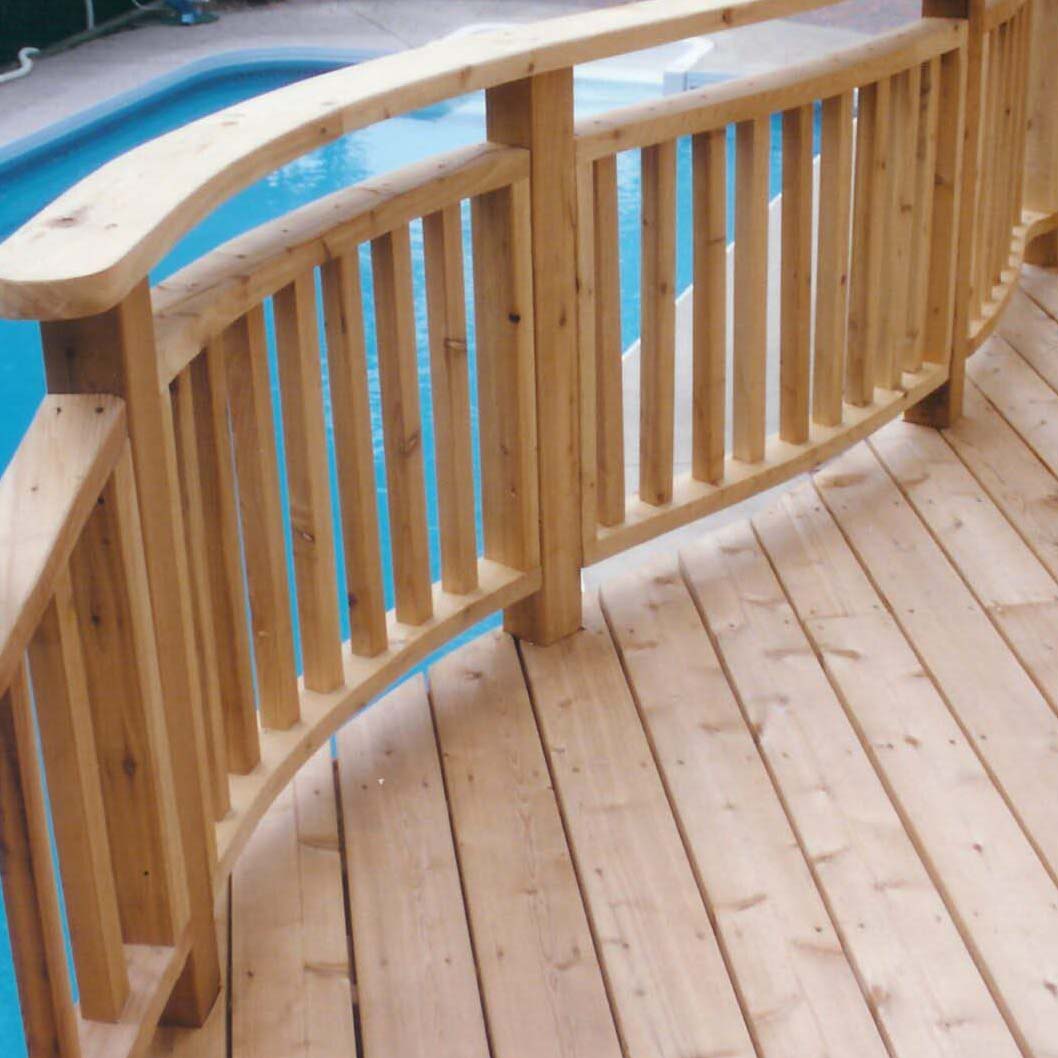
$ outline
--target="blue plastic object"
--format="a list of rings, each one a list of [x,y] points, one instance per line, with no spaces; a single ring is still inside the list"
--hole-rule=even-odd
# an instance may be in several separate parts
[[[216,21],[218,16],[212,14],[208,14],[202,11],[202,4],[197,0],[166,0],[167,5],[172,8],[176,14],[178,22],[183,25],[193,25]]]

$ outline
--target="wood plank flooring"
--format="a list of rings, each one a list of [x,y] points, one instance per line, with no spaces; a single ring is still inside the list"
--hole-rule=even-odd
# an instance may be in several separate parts
[[[279,799],[241,857],[219,917],[230,969],[221,1005],[202,1031],[160,1030],[155,1058],[1014,1058],[1058,1058],[1058,275],[1029,267],[1005,320],[968,366],[966,417],[943,433],[897,422],[789,489],[766,511],[611,581],[586,601],[584,631],[550,648],[531,648],[494,631],[457,650],[356,717]]]

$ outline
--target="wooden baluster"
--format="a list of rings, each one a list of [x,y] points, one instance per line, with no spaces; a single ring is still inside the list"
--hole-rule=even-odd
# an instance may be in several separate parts
[[[322,388],[322,378],[314,274],[308,271],[278,292],[273,299],[294,563],[305,688],[326,693],[344,684],[332,510]]]
[[[422,624],[432,616],[432,597],[427,528],[420,404],[409,232],[405,226],[371,242],[379,370],[381,389],[389,515],[397,620],[410,625]]]
[[[985,115],[980,144],[981,155],[978,179],[978,213],[975,234],[977,249],[975,261],[974,286],[977,293],[977,314],[981,313],[992,297],[994,280],[994,199],[996,190],[997,166],[1002,163],[992,153],[998,149],[998,132],[1000,121],[1000,101],[1002,81],[1002,62],[998,30],[993,30],[986,38],[983,106]]]
[[[982,31],[984,12],[984,0],[923,0],[924,16],[968,17],[967,47],[947,53],[941,60],[938,132],[931,241],[929,290],[923,354],[926,362],[949,364],[949,377],[946,383],[904,415],[910,421],[937,427],[949,426],[961,415],[965,378],[965,362],[969,331],[974,206],[979,128]]]
[[[425,217],[423,227],[438,507],[439,511],[442,582],[443,590],[462,595],[474,591],[478,585],[474,487],[463,252],[462,217],[459,203]]]
[[[987,141],[989,153],[986,166],[982,170],[988,190],[987,209],[982,219],[986,251],[982,263],[982,281],[986,302],[993,299],[998,281],[1006,220],[1004,189],[1009,158],[1007,95],[1009,84],[1009,69],[1008,24],[1000,24],[992,35],[995,63],[995,77],[990,79],[989,98],[992,110],[991,132]],[[1006,230],[1006,242],[1009,247],[1009,230]]]
[[[887,218],[890,93],[890,82],[886,80],[859,89],[854,203],[846,381],[846,398],[849,403],[862,406],[873,403],[879,356],[883,302],[882,279]]]
[[[751,463],[762,461],[765,450],[767,329],[766,311],[768,288],[768,224],[770,148],[770,126],[768,117],[740,123],[737,127],[735,260],[734,265],[733,454],[736,459]]]
[[[1033,0],[1021,9],[1016,17],[1017,35],[1017,56],[1014,63],[1017,76],[1016,104],[1014,125],[1015,131],[1015,150],[1012,162],[1013,180],[1010,221],[1012,226],[1021,225],[1026,173],[1027,127],[1029,116],[1029,91],[1031,76],[1031,18],[1037,0]]]
[[[922,368],[925,339],[926,316],[928,311],[931,237],[932,232],[938,129],[939,100],[941,88],[941,58],[934,58],[922,67],[918,105],[919,112],[913,176],[913,211],[910,253],[907,277],[909,310],[902,366],[905,371],[916,372]]]
[[[30,645],[29,656],[40,736],[48,780],[48,788],[79,989],[81,1014],[88,1019],[115,1022],[120,1018],[129,987],[83,654],[69,573],[65,568],[56,580],[52,598]]]
[[[253,645],[261,719],[264,728],[286,730],[298,721],[300,710],[294,656],[291,608],[282,534],[282,523],[272,399],[263,309],[258,307],[227,329],[223,338],[245,561],[253,629]]]
[[[4,850],[0,860],[0,873],[27,1050],[30,1057],[77,1058],[80,1052],[76,1014],[71,994],[46,813],[29,690],[24,667],[20,665],[13,684],[0,695],[0,841]]]
[[[532,338],[533,334],[532,274],[528,254],[530,245],[529,190],[524,180],[513,187],[500,189],[473,199],[472,218],[481,461],[484,556],[517,569],[531,569],[539,562],[535,405]]]
[[[190,371],[186,370],[171,383],[175,431],[188,564],[191,577],[195,641],[197,649],[208,769],[203,776],[213,820],[224,818],[230,808],[218,655],[219,643],[214,625],[208,564],[209,547],[203,514],[201,480],[198,463],[198,449]]]
[[[362,656],[374,656],[386,649],[388,639],[380,552],[374,464],[374,453],[365,348],[359,261],[356,251],[324,264],[322,274],[326,334],[342,524],[352,653]]]
[[[146,611],[152,616],[166,706],[164,716],[179,812],[180,835],[191,905],[191,955],[164,1014],[166,1022],[200,1025],[210,1010],[220,987],[214,920],[211,866],[214,827],[206,814],[200,773],[207,765],[193,636],[191,591],[185,553],[171,407],[168,394],[160,379],[148,280],[144,279],[114,308],[96,317],[41,325],[48,385],[50,392],[104,392],[122,396],[127,404],[137,487],[139,491],[150,596]]]
[[[908,277],[910,272],[916,186],[915,154],[918,141],[918,124],[921,89],[921,68],[916,66],[895,76],[891,82],[891,114],[890,131],[888,221],[885,226],[882,284],[879,294],[884,300],[879,341],[879,362],[875,381],[886,389],[897,390],[902,386],[902,370],[906,352],[910,299]]]
[[[813,421],[819,425],[836,426],[842,423],[845,364],[847,347],[847,319],[852,172],[853,115],[853,94],[849,92],[823,101],[822,110],[818,245],[813,393]]]
[[[1000,193],[997,197],[995,215],[996,247],[994,270],[997,281],[1001,281],[1001,274],[1009,267],[1012,230],[1011,211],[1014,183],[1014,166],[1017,150],[1015,130],[1016,94],[1018,71],[1016,66],[1017,52],[1016,16],[1004,27],[1004,84],[1002,105],[1003,111],[1003,130],[1000,149],[1002,161]]]
[[[576,260],[579,440],[580,444],[580,522],[582,550],[585,555],[591,554],[597,538],[599,521],[598,479],[604,471],[596,432],[600,424],[598,404],[601,399],[597,385],[596,300],[596,234],[594,168],[593,162],[577,162],[576,187],[578,223],[576,234]]]
[[[616,156],[610,156],[593,163],[594,198],[595,362],[596,393],[595,424],[597,471],[597,518],[603,526],[620,525],[625,519],[626,484],[625,474],[622,339],[621,324],[620,257]]]
[[[177,800],[170,768],[163,702],[131,461],[126,451],[72,554],[70,569],[100,772],[115,882],[124,938],[128,943],[174,945],[188,915],[187,884],[177,820]],[[196,788],[192,798],[200,804],[200,792]]]
[[[780,352],[780,438],[787,442],[800,445],[808,440],[810,403],[813,181],[813,106],[809,104],[783,113],[782,120],[781,317]],[[828,201],[823,209],[832,208]]]
[[[580,569],[582,560],[581,500],[577,412],[578,375],[575,256],[577,215],[576,206],[572,70],[567,67],[487,91],[487,126],[489,140],[530,149],[530,245],[518,247],[531,261],[533,340],[539,446],[538,471],[539,532],[542,584],[540,592],[505,611],[505,625],[509,632],[544,645],[579,629],[581,621]]]
[[[231,431],[229,422],[226,374],[223,341],[217,338],[191,364],[190,375],[194,406],[202,516],[208,545],[204,557],[216,643],[223,644],[223,663],[218,666],[227,765],[230,771],[246,775],[261,760],[248,624]]]
[[[662,505],[671,502],[673,490],[673,464],[675,413],[675,201],[676,165],[675,140],[643,148],[641,155],[642,220],[641,245],[641,295],[639,454],[639,496],[647,504]]]
[[[727,277],[727,131],[725,127],[696,135],[692,139],[693,251],[692,334],[692,477],[697,480],[717,484],[723,479],[726,441]]]
[[[1023,189],[1024,207],[1046,214],[1058,211],[1058,108],[1053,104],[1058,95],[1058,66],[1053,53],[1054,42],[1058,37],[1058,0],[1033,0],[1027,19],[1027,32],[1030,39],[1027,49],[1030,54],[1026,66],[1026,121],[1024,163],[1018,170],[1023,173]],[[1037,239],[1029,256],[1039,263],[1058,264],[1058,233],[1052,232]]]

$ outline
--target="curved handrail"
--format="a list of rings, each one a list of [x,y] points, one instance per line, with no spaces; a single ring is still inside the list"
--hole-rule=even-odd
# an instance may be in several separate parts
[[[0,246],[0,317],[45,320],[72,319],[105,311],[119,302],[187,231],[218,205],[279,166],[350,131],[459,95],[621,53],[821,7],[836,0],[646,0],[638,3],[544,21],[531,26],[431,44],[317,77],[223,110],[148,143],[100,168],[62,196]],[[195,160],[190,184],[186,179],[190,159]]]

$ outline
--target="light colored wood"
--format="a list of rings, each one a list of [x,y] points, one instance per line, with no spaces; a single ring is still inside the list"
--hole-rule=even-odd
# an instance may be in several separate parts
[[[345,727],[339,737],[339,770],[356,974],[364,1054],[481,1058],[489,1054],[484,1021],[429,705],[422,676],[415,676]]]
[[[370,399],[368,386],[359,259],[354,252],[327,263],[321,270],[327,347],[328,370],[332,407],[341,411],[333,419],[344,550],[347,600],[350,624],[350,646],[355,655],[372,656],[385,650],[387,642],[384,589],[382,576]]]
[[[201,1024],[219,988],[211,885],[214,833],[207,807],[202,774],[207,766],[197,658],[193,640],[193,612],[184,536],[171,402],[159,373],[148,282],[144,278],[121,304],[101,316],[41,327],[47,384],[50,391],[120,394],[126,401],[150,597],[148,604],[166,707],[164,717],[179,813],[180,834],[191,900],[191,955],[165,1014],[169,1021]]]
[[[626,486],[625,473],[621,309],[618,193],[616,157],[612,156],[595,162],[590,169],[593,175],[593,229],[595,311],[594,350],[596,397],[595,410],[597,518],[601,525],[619,525],[624,516]],[[587,223],[583,214],[578,217],[579,223]]]
[[[963,87],[957,95],[942,95],[940,123],[946,134],[938,146],[938,178],[936,185],[940,199],[935,198],[934,250],[931,254],[931,269],[937,268],[938,252],[956,255],[949,274],[946,260],[940,264],[939,276],[949,276],[953,307],[946,312],[946,303],[939,296],[944,286],[931,279],[931,307],[927,329],[926,361],[941,354],[949,365],[949,382],[908,413],[908,420],[924,425],[947,427],[961,415],[972,308],[972,280],[974,223],[982,106],[983,33],[985,0],[923,0],[923,15],[954,14],[966,20],[966,51],[953,53],[942,64],[942,72]],[[929,339],[940,339],[950,319],[950,344],[942,345]],[[946,175],[953,174],[953,192],[950,199]],[[946,250],[941,248],[949,231]]]
[[[359,245],[468,197],[511,184],[528,175],[528,153],[518,148],[482,144],[447,152],[330,194],[234,238],[161,282],[154,290],[163,373],[170,380],[212,339],[267,298],[315,267],[324,269],[330,261],[355,254]]]
[[[438,41],[412,52],[353,65],[290,88],[281,99],[249,99],[142,146],[102,168],[62,196],[13,239],[0,257],[0,313],[28,318],[83,315],[103,310],[118,302],[182,236],[215,206],[292,159],[358,128],[473,91],[566,69],[584,62],[825,5],[828,0],[651,0],[539,22],[536,26]],[[188,159],[195,159],[195,178],[180,176]]]
[[[785,65],[769,73],[749,75],[621,108],[577,122],[579,160],[588,161],[609,154],[756,119],[839,96],[961,47],[966,39],[966,25],[957,19],[926,18],[806,62]]]
[[[902,391],[879,392],[879,402],[867,407],[844,405],[843,424],[838,427],[811,426],[809,445],[790,445],[774,436],[768,441],[763,462],[752,465],[731,457],[727,461],[722,485],[716,486],[701,483],[686,475],[676,480],[673,503],[661,508],[630,502],[624,525],[610,529],[601,529],[595,545],[587,557],[587,562],[597,562],[780,484],[812,468],[865,437],[919,401],[942,384],[946,376],[945,367],[927,364],[919,375],[904,375]]]
[[[683,575],[713,636],[742,709],[856,974],[892,1054],[923,1058],[1014,1058],[1019,1052],[916,849],[800,625],[750,525],[738,524],[705,536],[680,553]]]
[[[290,523],[304,681],[309,689],[325,692],[339,686],[342,678],[341,635],[337,595],[333,525],[314,273],[308,271],[280,290],[273,299]]]
[[[925,517],[925,526],[867,446],[857,446],[815,475],[817,488],[882,599],[944,697],[962,731],[1053,877],[1058,877],[1058,794],[1058,718],[1016,655],[1016,629],[996,618],[998,629],[945,556],[943,546],[952,531],[941,521]],[[1040,609],[1034,617],[1042,635],[1058,601],[1058,588],[1046,574],[1030,593],[1019,594],[1018,547],[1008,550],[1003,518],[993,508],[995,537],[988,536],[988,564],[1005,569],[1003,596]],[[947,504],[942,518],[955,518],[956,533],[970,545],[989,507],[981,494],[965,503],[983,509],[960,521],[958,504]],[[898,475],[907,471],[905,446],[894,447],[887,437],[882,447]],[[919,487],[928,489],[932,468],[915,459],[913,473],[922,479]],[[1031,668],[1040,683],[1047,679],[1046,669]],[[977,563],[961,566],[969,579]],[[1000,699],[1004,703],[1001,713],[994,706]]]
[[[477,549],[471,424],[461,208],[458,204],[424,217],[423,226],[438,508],[439,512],[442,583],[445,590],[457,594],[472,591],[477,587]]]
[[[863,407],[873,402],[875,385],[885,383],[878,375],[883,302],[881,295],[887,219],[885,205],[888,199],[888,167],[891,81],[883,80],[860,88],[858,99],[854,195],[845,398],[848,403]]]
[[[585,629],[548,648],[522,645],[523,660],[544,746],[607,981],[625,1053],[667,1056],[720,1053],[748,1057],[755,1053],[737,999],[632,698],[596,599],[589,596],[585,608]]]
[[[126,439],[123,402],[113,397],[72,396],[46,396],[0,480],[0,687],[10,683],[52,594],[52,590],[97,499],[120,456]]]
[[[675,414],[675,373],[676,143],[669,141],[644,148],[641,153],[641,275],[640,294],[641,326],[640,347],[639,478],[638,493],[641,501],[657,506],[670,502],[672,497]]]
[[[345,687],[325,695],[302,691],[300,723],[285,731],[267,730],[261,732],[262,764],[249,775],[231,777],[233,811],[217,827],[219,856],[216,876],[218,886],[224,881],[257,823],[304,762],[352,716],[392,686],[434,652],[492,614],[539,591],[540,577],[538,570],[528,574],[479,559],[479,590],[470,596],[445,594],[438,583],[434,585],[433,618],[420,626],[398,624],[391,612],[388,616],[388,648],[382,653],[369,657],[345,653]]]
[[[261,723],[266,728],[285,730],[299,718],[290,597],[283,541],[271,386],[263,310],[257,308],[224,333],[224,351],[245,564],[253,632],[253,649]]]
[[[879,341],[880,365],[879,380],[884,388],[898,388],[907,355],[907,338],[911,313],[911,288],[913,229],[918,188],[916,159],[921,90],[921,66],[915,66],[892,79],[889,166],[889,191],[881,290],[885,292]]]
[[[223,342],[217,339],[191,365],[190,374],[193,396],[203,519],[207,543],[204,559],[216,643],[224,645],[224,664],[218,664],[227,768],[242,775],[251,770],[259,759],[258,728],[238,511]]]
[[[69,574],[65,568],[55,582],[54,594],[30,644],[29,657],[40,738],[48,780],[48,791],[78,983],[80,1011],[88,1019],[117,1022],[129,991],[122,937],[84,662]]]
[[[0,814],[4,855],[0,860],[0,874],[26,1047],[31,1057],[80,1058],[80,1050],[63,940],[63,929],[51,857],[48,820],[37,749],[37,739],[26,671],[22,665],[0,695]]]
[[[814,107],[808,105],[782,113],[782,179],[780,324],[780,438],[793,444],[805,443],[809,435],[811,368],[813,184],[813,139]],[[823,211],[831,209],[833,204],[820,202]],[[835,278],[828,275],[824,281],[832,286]]]
[[[390,538],[397,620],[414,625],[430,618],[431,588],[421,421],[409,231],[405,227],[372,241],[371,247],[379,373],[380,377]]]
[[[696,480],[718,485],[723,476],[726,441],[727,302],[727,129],[721,129],[697,135],[692,140],[693,263],[692,324],[692,475]]]
[[[533,339],[534,316],[530,254],[529,191],[525,182],[473,199],[472,210],[475,303],[483,536],[485,557],[519,569],[531,569],[539,562],[536,444],[537,435]]]
[[[814,362],[813,371],[812,422],[818,425],[832,427],[841,425],[847,343],[847,321],[850,228],[852,193],[853,95],[847,92],[824,100],[822,104],[821,145],[817,265],[819,280],[816,286]]]
[[[462,879],[488,1021],[490,1041],[494,1058],[619,1058],[621,1051],[595,951],[514,642],[502,633],[489,634],[468,644],[430,668],[430,691]]]
[[[1008,343],[1048,384],[1053,391],[1058,387],[1058,365],[1054,361],[1054,351],[1058,343],[1058,325],[1048,312],[1028,296],[1023,289],[1018,288],[1013,291],[995,331],[1002,340]]]
[[[184,851],[182,847],[161,684],[131,461],[126,450],[81,536],[71,558],[70,573],[80,635],[116,890],[124,939],[130,943],[172,946],[186,924],[189,911]],[[201,794],[196,786],[191,797],[197,802]]]
[[[227,762],[221,698],[218,651],[220,643],[214,626],[208,563],[208,546],[203,509],[201,478],[198,462],[198,445],[190,374],[186,373],[172,383],[171,392],[187,556],[194,608],[194,639],[199,664],[200,692],[206,748],[206,768],[201,777],[208,794],[209,820],[222,819],[231,805],[227,785]]]
[[[742,1002],[758,1053],[765,1058],[798,1058],[810,1054],[851,1054],[881,1058],[888,1055],[798,844],[706,632],[672,557],[613,581],[601,589],[603,608],[697,877],[726,953],[728,969]]]
[[[1058,31],[1058,2],[1054,0],[1032,0],[1030,59],[1028,68],[1027,127],[1025,158],[1025,205],[1034,210],[1050,213],[1058,209],[1058,117],[1052,103],[1058,90],[1058,66],[1047,52]]]
[[[1001,32],[998,28],[984,35],[982,86],[982,109],[978,160],[976,217],[974,227],[973,271],[971,281],[975,303],[982,307],[991,297],[995,279],[993,246],[994,242],[996,186],[1004,160],[998,156],[1001,146],[1000,128],[1002,113],[1001,99],[1003,88],[1003,55],[1001,47]],[[992,156],[993,149],[997,156]]]
[[[1054,518],[1054,478],[1046,466],[971,381],[966,388],[965,415],[942,435],[1052,576],[1058,578],[1058,525]]]
[[[198,1029],[171,1027],[158,1027],[146,1050],[147,1058],[229,1058],[228,1039],[228,1000],[230,996],[229,963],[230,887],[226,885],[215,909],[219,958],[223,969],[220,994],[203,1026]]]
[[[768,295],[768,218],[770,151],[770,123],[767,117],[737,125],[736,185],[741,190],[736,199],[733,322],[734,327],[733,368],[732,453],[735,459],[747,463],[759,463],[765,456],[767,319],[764,309]]]
[[[231,905],[231,1056],[237,1058],[270,1054],[298,1055],[307,1058],[346,1058],[356,1052],[333,765],[329,746],[324,746],[303,768],[291,786],[279,796],[250,841],[233,874]]]
[[[787,494],[779,505],[753,520],[786,591],[890,795],[1023,1052],[1045,1054],[1055,1036],[1053,996],[1039,984],[1039,969],[1050,957],[1058,924],[1053,884],[921,663],[876,594],[815,491],[806,487]]]
[[[904,334],[906,344],[899,364],[905,371],[917,371],[923,363],[926,338],[926,322],[929,309],[930,253],[933,232],[938,140],[947,133],[938,128],[939,104],[942,88],[942,60],[934,59],[922,66],[919,98],[914,102],[918,109],[917,136],[913,160],[912,217],[907,278],[909,315]],[[949,249],[949,275],[952,257]]]
[[[596,431],[598,423],[596,324],[596,234],[594,165],[582,163],[576,166],[576,206],[578,221],[576,233],[577,352],[578,372],[578,421],[580,476],[579,488],[580,504],[580,530],[582,551],[589,549],[594,541],[599,519],[598,479],[600,471]],[[623,414],[620,428],[623,435]],[[599,222],[607,223],[604,216]]]
[[[576,204],[572,69],[565,68],[493,89],[485,97],[488,139],[530,149],[530,257],[532,264],[533,330],[536,404],[539,537],[542,588],[540,594],[505,613],[505,626],[512,633],[535,642],[548,643],[579,628],[581,610],[580,573],[582,554],[578,413],[577,299],[575,266]]]

